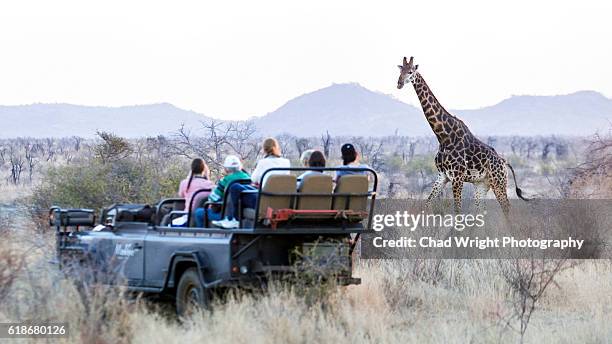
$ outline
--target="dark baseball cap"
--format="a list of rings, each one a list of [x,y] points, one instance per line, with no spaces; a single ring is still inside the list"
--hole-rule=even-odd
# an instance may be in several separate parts
[[[348,143],[347,143],[342,145],[341,150],[342,156],[345,156],[354,155],[356,152],[355,148],[352,144]]]

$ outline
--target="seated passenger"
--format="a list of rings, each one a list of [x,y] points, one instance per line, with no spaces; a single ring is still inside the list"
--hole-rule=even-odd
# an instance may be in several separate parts
[[[251,179],[254,185],[258,187],[261,179],[265,171],[272,168],[289,168],[291,164],[289,160],[281,156],[281,149],[277,140],[273,138],[268,138],[263,141],[262,148],[264,154],[264,158],[259,160],[251,176]],[[265,183],[269,175],[276,174],[289,174],[289,171],[273,171],[266,174],[266,176],[263,182]]]
[[[305,167],[309,167],[309,161],[311,154],[316,150],[312,149],[308,149],[303,152],[300,157],[300,160],[304,168]]]
[[[273,138],[268,138],[264,140],[262,147],[264,155],[264,157],[257,162],[255,169],[250,177],[253,185],[237,184],[232,185],[229,191],[230,195],[229,212],[230,216],[220,221],[213,221],[213,224],[225,228],[238,228],[239,224],[238,217],[240,209],[237,207],[240,203],[242,207],[255,208],[257,201],[257,193],[246,193],[241,196],[243,191],[251,190],[255,190],[260,187],[259,182],[266,171],[272,168],[290,168],[290,160],[281,157],[281,149],[277,140]],[[266,173],[263,181],[264,185],[269,175],[278,174],[288,174],[291,172],[287,171],[273,171]]]
[[[360,156],[353,145],[349,143],[345,143],[347,144],[342,145],[341,150],[343,165],[337,167],[342,169],[337,171],[335,180],[337,181],[340,177],[344,175],[355,174],[361,174],[365,175],[369,174],[365,171],[357,171],[353,168],[368,168],[368,166],[364,164],[360,164]]]
[[[232,155],[228,155],[225,159],[223,166],[225,170],[225,176],[220,180],[215,188],[208,198],[209,202],[222,202],[224,198],[224,194],[226,191],[226,187],[234,180],[246,179],[250,178],[249,174],[242,170],[242,164],[239,157]],[[195,212],[195,221],[197,227],[204,227],[204,208],[198,208]],[[222,215],[219,210],[210,208],[206,209],[209,220],[217,220],[221,219]]]
[[[324,154],[320,151],[314,149],[309,158],[307,167],[320,168],[324,168],[326,164],[326,160]],[[298,185],[298,190],[301,185],[303,180],[306,176],[311,174],[322,173],[322,171],[312,170],[303,173],[297,177]]]
[[[207,189],[213,190],[215,184],[209,180],[210,172],[208,167],[202,159],[196,157],[191,164],[191,171],[189,177],[180,182],[178,194],[181,197],[185,198],[185,209],[189,206],[194,193],[200,190]],[[203,197],[207,197],[211,192],[200,192],[197,196],[198,198]],[[195,199],[192,206],[194,208],[198,205]],[[188,210],[194,210],[193,208]]]
[[[191,164],[191,171],[188,178],[181,181],[179,185],[178,195],[185,199],[185,211],[193,211],[197,206],[198,201],[208,196],[210,192],[203,191],[199,192],[201,190],[212,190],[214,184],[209,179],[209,169],[205,162],[199,158],[195,158]],[[182,227],[187,225],[188,216],[184,215],[172,220],[172,226],[177,227]],[[196,199],[193,200],[193,205],[191,202],[193,197],[197,192]],[[191,203],[192,205],[192,209],[187,209]]]

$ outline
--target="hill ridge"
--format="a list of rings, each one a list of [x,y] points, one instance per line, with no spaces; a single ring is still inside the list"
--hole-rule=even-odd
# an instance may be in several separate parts
[[[333,84],[292,98],[276,109],[262,116],[249,118],[257,127],[260,135],[277,135],[284,133],[300,136],[317,136],[327,131],[333,135],[356,136],[380,136],[397,134],[412,136],[432,135],[421,109],[382,92],[370,90],[355,82]],[[4,121],[0,134],[2,138],[23,136],[38,137],[81,135],[87,138],[95,135],[96,130],[107,130],[126,137],[165,135],[176,132],[183,123],[188,127],[197,128],[202,121],[213,118],[194,111],[180,108],[168,102],[114,106],[92,106],[58,102],[11,105],[0,105],[0,116]],[[502,100],[495,104],[474,109],[448,110],[463,120],[476,135],[590,135],[599,130],[606,130],[612,122],[612,100],[597,91],[580,90],[569,94],[559,95],[515,95]]]

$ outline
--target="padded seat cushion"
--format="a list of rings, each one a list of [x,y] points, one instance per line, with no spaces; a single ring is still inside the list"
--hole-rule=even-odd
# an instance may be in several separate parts
[[[344,210],[349,209],[355,211],[366,211],[367,207],[368,195],[367,197],[369,183],[367,175],[344,175],[338,179],[335,193],[346,194],[355,194],[355,196],[338,196],[334,198],[333,207],[334,210]]]
[[[262,191],[271,193],[286,194],[295,193],[296,189],[296,176],[292,175],[284,175],[276,174],[268,176]],[[275,209],[281,209],[292,208],[293,204],[293,196],[270,196],[262,194],[261,193],[259,203],[259,218],[264,218],[268,207]]]
[[[333,178],[329,175],[321,173],[313,173],[305,176],[300,186],[299,192],[307,194],[322,194],[322,196],[298,196],[296,209],[301,210],[330,210],[332,204]]]

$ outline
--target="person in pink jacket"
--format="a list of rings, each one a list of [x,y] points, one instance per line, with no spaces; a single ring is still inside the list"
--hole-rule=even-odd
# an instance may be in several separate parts
[[[203,189],[207,189],[211,190],[214,189],[215,185],[209,178],[210,172],[208,167],[202,159],[196,157],[191,164],[191,171],[189,177],[180,182],[178,194],[181,197],[185,198],[185,205],[186,211],[194,194],[198,191]],[[192,207],[196,207],[199,199],[206,198],[209,196],[210,192],[199,192],[194,201]]]

